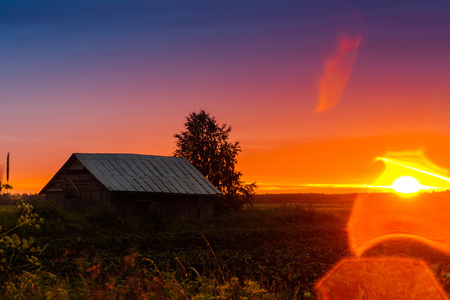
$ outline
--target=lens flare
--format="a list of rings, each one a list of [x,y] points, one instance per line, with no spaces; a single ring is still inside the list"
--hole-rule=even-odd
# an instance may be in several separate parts
[[[347,228],[351,248],[358,256],[368,249],[388,239],[401,238],[411,238],[422,242],[434,248],[450,253],[450,222],[448,216],[450,212],[450,192],[434,193],[430,191],[441,191],[450,188],[450,178],[446,177],[446,171],[430,162],[420,150],[413,152],[392,152],[379,159],[386,164],[386,169],[375,182],[373,186],[383,186],[392,188],[396,193],[390,194],[368,193],[359,195],[356,199]],[[405,197],[409,197],[409,201],[404,201]]]
[[[411,151],[407,152],[388,152],[382,157],[378,157],[377,160],[384,162],[386,167],[384,172],[379,176],[373,184],[373,186],[377,186],[395,189],[393,182],[401,178],[401,180],[395,184],[396,187],[401,189],[399,185],[402,184],[406,190],[406,184],[412,189],[417,188],[417,192],[424,190],[427,191],[441,191],[450,189],[450,178],[447,177],[447,171],[431,162],[424,154],[422,151]],[[415,180],[419,182],[418,184]]]
[[[316,112],[319,112],[329,108],[337,104],[348,81],[359,45],[361,39],[361,35],[357,35],[356,37],[339,36],[338,47],[334,55],[333,55],[325,62],[325,70],[319,82],[319,99]]]
[[[319,300],[332,299],[397,299],[412,300],[410,299],[423,300],[448,299],[444,291],[426,264],[419,260],[403,258],[360,258],[358,259],[345,259],[340,262],[321,279],[315,286],[316,293]]]
[[[450,191],[437,193],[419,193],[423,191],[448,189],[450,185],[450,178],[446,177],[446,171],[430,162],[420,150],[413,152],[391,152],[377,159],[385,162],[386,168],[372,186],[377,189],[390,188],[397,193],[370,193],[360,194],[356,199],[347,227],[350,246],[357,258],[342,260],[315,285],[317,298],[322,300],[331,299],[448,299],[443,289],[427,266],[421,261],[393,257],[361,258],[362,254],[368,249],[388,239],[412,239],[417,240],[439,250],[450,253],[450,222],[448,216],[450,209]],[[404,197],[410,197],[410,201],[404,201]]]

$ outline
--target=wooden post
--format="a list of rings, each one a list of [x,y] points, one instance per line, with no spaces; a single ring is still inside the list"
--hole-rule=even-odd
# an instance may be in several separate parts
[[[9,162],[10,154],[8,151],[7,155],[7,159],[6,174],[6,178],[8,184],[9,178],[9,174],[10,166]]]

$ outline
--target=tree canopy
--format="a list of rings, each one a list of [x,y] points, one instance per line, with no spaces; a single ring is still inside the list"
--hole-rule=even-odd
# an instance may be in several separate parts
[[[252,205],[251,200],[254,193],[254,189],[257,187],[255,183],[249,184],[245,184],[241,179],[242,173],[236,170],[237,156],[241,149],[239,141],[229,142],[229,135],[231,131],[231,127],[225,124],[219,125],[214,117],[211,116],[203,110],[198,113],[193,112],[189,114],[185,123],[185,130],[178,134],[175,134],[176,142],[176,148],[173,155],[177,157],[183,157],[187,159],[217,188],[224,194],[225,198],[223,205],[223,209],[234,210],[242,209],[246,205]]]

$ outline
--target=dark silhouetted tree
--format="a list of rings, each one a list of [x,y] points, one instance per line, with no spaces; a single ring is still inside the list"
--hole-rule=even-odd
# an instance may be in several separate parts
[[[187,159],[216,187],[225,195],[222,209],[231,210],[238,210],[247,205],[252,205],[251,199],[254,194],[254,189],[257,187],[255,183],[249,184],[245,184],[241,179],[242,173],[236,170],[237,156],[241,149],[238,141],[234,142],[229,142],[229,135],[232,129],[225,124],[219,125],[214,117],[202,110],[198,113],[192,112],[186,119],[185,130],[179,134],[175,134],[176,142],[176,149],[173,154],[175,157],[183,157]]]

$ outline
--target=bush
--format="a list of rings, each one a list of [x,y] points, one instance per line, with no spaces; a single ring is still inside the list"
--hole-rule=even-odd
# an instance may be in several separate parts
[[[92,207],[87,210],[86,216],[86,220],[88,221],[104,227],[123,227],[123,220],[119,216],[116,210],[115,211],[109,203],[104,203],[100,209],[96,209]]]
[[[32,204],[33,208],[33,212],[37,213],[41,217],[48,221],[63,222],[67,222],[71,220],[71,216],[62,206],[57,204],[54,200],[48,200],[46,201],[33,201]]]
[[[160,207],[158,203],[154,202],[152,202],[148,207],[148,215],[149,219],[153,224],[154,229],[159,230],[161,230],[165,229],[166,217],[166,216],[163,211]]]
[[[304,224],[309,224],[313,222],[316,214],[313,205],[306,206],[300,203],[292,203],[290,204],[285,204],[281,205],[278,209],[278,214],[273,215],[279,223],[301,222]]]
[[[10,228],[4,228],[0,227],[0,290],[6,293],[10,291],[18,292],[23,290],[22,282],[25,277],[27,282],[34,272],[41,264],[38,257],[42,250],[38,247],[34,247],[35,238],[31,237],[26,237],[19,235],[20,231],[18,229],[26,227],[30,227],[38,230],[43,220],[39,218],[37,214],[32,212],[33,208],[30,204],[26,204],[22,202],[17,209],[17,213],[18,217],[15,225]]]

